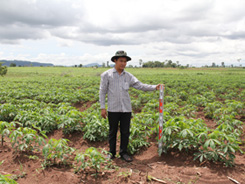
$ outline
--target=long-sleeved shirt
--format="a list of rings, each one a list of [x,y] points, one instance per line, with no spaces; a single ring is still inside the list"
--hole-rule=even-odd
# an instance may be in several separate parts
[[[152,91],[156,90],[156,85],[150,85],[141,83],[137,78],[130,73],[125,71],[124,69],[120,75],[115,68],[113,68],[108,70],[101,74],[100,90],[99,95],[100,101],[100,105],[101,109],[105,109],[105,98],[107,93],[108,95],[108,111],[111,112],[132,112],[132,109],[130,97],[128,91],[130,86],[140,90],[147,91]]]

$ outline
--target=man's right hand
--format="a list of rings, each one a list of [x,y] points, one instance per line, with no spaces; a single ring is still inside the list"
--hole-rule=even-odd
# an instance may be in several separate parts
[[[106,109],[101,109],[101,115],[105,120],[107,117],[107,113]]]
[[[159,90],[160,89],[160,85],[163,85],[165,88],[165,85],[163,84],[159,84],[156,86],[156,90]]]

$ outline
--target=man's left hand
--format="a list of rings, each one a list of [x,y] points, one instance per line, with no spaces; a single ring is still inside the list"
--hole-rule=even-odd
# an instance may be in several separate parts
[[[156,86],[156,90],[159,90],[160,89],[160,85],[163,85],[164,87],[164,84],[159,84]]]

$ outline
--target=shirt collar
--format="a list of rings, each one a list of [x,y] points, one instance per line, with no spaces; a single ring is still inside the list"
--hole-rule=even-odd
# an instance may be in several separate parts
[[[114,68],[116,67],[113,67],[113,73],[116,72],[118,71]],[[123,69],[122,74],[125,74],[125,70],[124,71]]]

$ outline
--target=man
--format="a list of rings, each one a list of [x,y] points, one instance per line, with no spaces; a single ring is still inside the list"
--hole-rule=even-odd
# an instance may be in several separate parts
[[[105,108],[105,98],[108,93],[108,109],[109,131],[109,135],[110,155],[108,155],[108,159],[113,159],[116,154],[116,140],[117,136],[118,124],[120,121],[120,131],[121,135],[120,150],[120,155],[122,159],[130,163],[132,160],[131,156],[128,155],[127,150],[130,132],[130,123],[132,110],[131,103],[128,91],[129,87],[133,87],[145,91],[151,91],[159,89],[160,84],[156,85],[150,85],[141,83],[136,77],[129,73],[124,70],[127,64],[131,59],[126,52],[122,51],[117,51],[115,55],[110,59],[115,63],[115,67],[106,71],[101,74],[100,93],[99,95],[100,99],[101,111],[101,115],[103,118],[107,118],[107,112]]]

